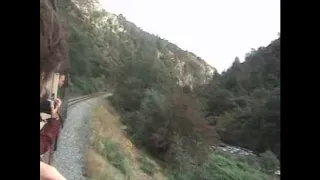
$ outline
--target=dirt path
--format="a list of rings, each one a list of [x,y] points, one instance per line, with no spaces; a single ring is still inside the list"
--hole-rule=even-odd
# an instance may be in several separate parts
[[[91,111],[94,105],[98,104],[98,99],[103,96],[87,100],[74,105],[68,109],[68,117],[65,122],[64,127],[61,132],[58,143],[58,149],[54,152],[53,157],[53,161],[52,165],[60,172],[69,180],[83,180],[87,179],[83,176],[84,154],[89,144],[89,130],[88,121],[91,115]],[[109,94],[103,95],[108,96]]]

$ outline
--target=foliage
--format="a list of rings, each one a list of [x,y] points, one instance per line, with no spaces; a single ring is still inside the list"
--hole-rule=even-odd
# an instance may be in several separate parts
[[[119,145],[117,142],[110,140],[108,140],[104,142],[103,147],[101,154],[106,157],[111,164],[118,169],[125,175],[127,175],[127,176],[131,174],[131,166],[129,158],[123,151],[122,152]]]
[[[275,155],[271,151],[267,151],[265,152],[261,154],[260,153],[261,158],[261,162],[262,168],[265,172],[269,173],[273,173],[278,169],[280,164],[279,165],[279,161]]]
[[[169,180],[191,180],[195,179],[204,180],[218,179],[223,180],[266,180],[271,179],[271,176],[258,170],[257,168],[249,164],[244,161],[240,161],[229,156],[225,154],[215,152],[210,154],[204,163],[199,166],[192,165],[186,162],[184,168],[171,170],[167,172]]]
[[[204,104],[204,110],[207,117],[212,123],[217,125],[217,129],[222,140],[235,145],[252,149],[259,152],[263,152],[269,149],[280,158],[280,38],[279,38],[266,47],[262,47],[257,50],[253,50],[247,54],[246,60],[241,64],[237,57],[232,65],[227,71],[216,77],[206,86],[201,89],[198,94]]]
[[[116,90],[111,98],[111,101],[123,115],[122,122],[128,126],[128,131],[136,142],[141,146],[145,147],[150,153],[163,160],[169,163],[179,165],[185,163],[175,158],[183,151],[186,151],[187,156],[196,161],[200,161],[201,157],[203,157],[207,154],[202,150],[203,156],[200,152],[200,149],[205,149],[204,146],[212,143],[215,139],[215,131],[206,124],[208,124],[199,110],[197,100],[189,88],[182,88],[175,85],[175,78],[171,76],[169,67],[166,69],[162,63],[154,59],[149,59],[149,61],[129,60],[124,60],[124,66],[118,69],[120,75],[118,77],[119,83]],[[182,140],[180,144],[175,141]],[[140,53],[139,57],[144,57]],[[138,57],[132,56],[133,59]]]
[[[152,161],[146,156],[140,156],[139,155],[138,160],[140,163],[140,168],[146,173],[150,175],[152,175],[156,172],[156,168],[153,161]]]

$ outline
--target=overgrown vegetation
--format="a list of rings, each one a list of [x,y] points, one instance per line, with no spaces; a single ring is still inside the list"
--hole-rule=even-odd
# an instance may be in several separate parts
[[[181,171],[170,171],[168,176],[170,180],[192,180],[196,179],[203,180],[219,179],[224,180],[268,180],[269,176],[265,174],[251,166],[245,163],[237,161],[226,156],[218,154],[211,154],[208,158],[208,160],[200,166],[193,166],[192,168],[188,167],[188,168]]]
[[[221,139],[227,143],[254,150],[261,153],[269,149],[280,158],[280,38],[275,40],[267,47],[261,47],[257,50],[253,50],[247,54],[246,60],[242,63],[236,58],[232,66],[225,72],[220,75],[217,74],[207,86],[202,87],[201,96],[205,105],[205,113],[208,120],[217,127]]]
[[[178,169],[168,170],[167,172],[167,176],[169,180],[192,180],[196,179],[203,180],[210,180],[214,179],[227,180],[263,180],[278,179],[280,178],[273,174],[280,164],[273,154],[267,153],[264,158],[261,158],[253,156],[240,156],[222,152],[214,151],[208,155],[208,158],[200,166],[192,164],[185,164],[182,168]],[[266,162],[275,166],[270,166],[266,167],[265,164]]]
[[[279,39],[272,42],[270,46],[251,52],[244,63],[240,63],[238,58],[229,70],[220,75],[216,74],[209,84],[197,88],[195,92],[186,87],[182,88],[171,82],[175,80],[169,76],[161,80],[163,73],[161,66],[146,66],[142,68],[137,60],[135,64],[131,63],[123,75],[123,83],[119,84],[111,100],[114,104],[123,114],[122,122],[128,126],[128,131],[137,144],[148,149],[154,156],[164,161],[174,172],[172,176],[176,179],[185,179],[189,177],[207,179],[213,177],[224,179],[266,179],[269,175],[264,173],[274,173],[279,166],[277,158],[273,153],[280,156],[280,83],[280,52]],[[255,163],[259,162],[259,170],[254,170],[254,166],[247,163],[242,163],[214,154],[208,154],[208,147],[218,141],[218,135],[224,141],[261,152],[269,151],[261,156]],[[143,68],[148,70],[141,73]]]
[[[91,132],[91,144],[86,153],[85,173],[89,179],[96,180],[125,180],[129,179],[146,180],[151,179],[160,180],[164,180],[161,168],[146,152],[138,150],[131,142],[129,138],[126,135],[125,131],[121,130],[122,125],[116,112],[108,102],[100,101],[101,104],[95,108],[90,122]]]
[[[219,179],[223,180],[244,179],[267,179],[272,172],[280,165],[274,153],[280,158],[280,38],[274,41],[267,47],[262,47],[249,53],[242,64],[237,57],[232,66],[220,75],[200,58],[189,52],[185,52],[172,43],[144,31],[125,19],[122,15],[116,16],[105,11],[94,8],[93,0],[78,1],[61,0],[60,5],[62,9],[61,13],[68,22],[71,65],[70,73],[73,86],[72,93],[91,93],[112,88],[114,92],[111,98],[112,104],[121,115],[121,122],[127,127],[126,131],[138,147],[144,148],[152,155],[164,163],[168,171],[169,179]],[[259,153],[265,152],[258,160],[244,161],[208,151],[211,145],[216,144],[221,140],[227,143],[251,149]],[[109,160],[111,164],[125,174],[130,173],[125,156],[118,150],[118,144],[103,140],[101,154]],[[139,161],[144,172],[152,174],[154,170],[142,156]],[[211,72],[215,72],[213,78]]]
[[[153,161],[152,161],[146,156],[142,156],[142,155],[138,157],[138,161],[140,162],[140,168],[146,173],[150,175],[152,175],[156,172],[156,168]]]
[[[121,171],[124,175],[129,176],[131,173],[131,166],[130,161],[128,157],[121,149],[119,145],[119,142],[116,142],[112,140],[106,140],[103,145],[103,147],[101,151],[101,154],[105,157],[107,157],[108,161],[115,167]]]
[[[88,150],[86,157],[86,170],[89,177],[96,180],[109,179],[124,179],[132,175],[132,165],[130,157],[128,153],[123,147],[119,138],[121,134],[114,136],[112,130],[116,129],[116,125],[115,122],[117,117],[113,115],[106,111],[104,107],[101,105],[94,109],[93,115],[90,122],[90,126],[92,131],[92,135],[91,140],[92,146]],[[117,128],[117,132],[121,131]]]

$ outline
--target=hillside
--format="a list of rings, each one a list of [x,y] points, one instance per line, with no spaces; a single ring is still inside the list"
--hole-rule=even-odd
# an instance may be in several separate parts
[[[202,98],[205,103],[205,112],[208,120],[217,127],[221,139],[228,143],[262,152],[270,150],[277,154],[280,158],[280,37],[266,47],[261,47],[248,53],[244,62],[240,63],[237,57],[232,66],[225,72],[220,75],[215,76],[209,84],[202,88]]]
[[[106,84],[116,85],[120,81],[123,74],[118,69],[126,65],[123,64],[139,61],[152,61],[163,68],[174,76],[177,83],[182,86],[186,85],[192,88],[196,85],[206,83],[212,76],[216,70],[199,57],[190,52],[184,51],[175,45],[157,36],[147,33],[133,23],[126,20],[124,16],[120,15],[118,16],[101,9],[98,3],[93,0],[60,0],[59,5],[61,10],[60,13],[66,21],[69,32],[69,37],[71,64],[70,74],[72,83],[74,84],[74,91],[81,93],[89,93],[106,88]]]

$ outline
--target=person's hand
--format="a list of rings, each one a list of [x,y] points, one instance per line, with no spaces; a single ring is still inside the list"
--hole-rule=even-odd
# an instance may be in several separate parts
[[[62,103],[62,101],[58,98],[55,99],[56,105],[56,107],[54,107],[54,103],[51,103],[51,117],[54,118],[58,118],[59,117],[58,114],[58,110],[59,110]]]
[[[56,169],[56,168],[44,163],[40,161],[40,180],[66,180],[66,178],[61,175]]]

